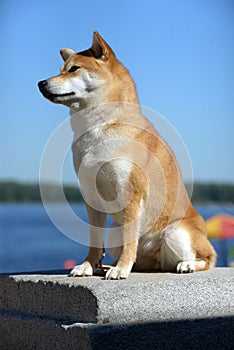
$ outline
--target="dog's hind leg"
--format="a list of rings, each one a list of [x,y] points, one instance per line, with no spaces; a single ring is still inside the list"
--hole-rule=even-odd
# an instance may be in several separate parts
[[[189,270],[200,271],[207,270],[215,266],[216,262],[216,253],[214,249],[207,238],[206,226],[204,221],[198,213],[189,218],[182,221],[180,225],[181,229],[185,232],[189,233],[189,236],[191,248],[195,255],[195,261],[191,265],[188,261],[184,261],[180,262],[177,266],[177,272],[180,273],[192,272]]]
[[[178,273],[188,273],[206,270],[215,266],[216,258],[216,254],[212,246],[206,236],[206,229],[203,220],[198,216],[189,220],[185,220],[178,224],[169,225],[161,234],[161,266],[163,271],[174,271]]]
[[[89,229],[90,235],[90,246],[88,254],[84,262],[80,265],[75,266],[72,270],[70,274],[72,276],[91,276],[96,270],[99,264],[100,259],[102,258],[103,252],[103,239],[106,223],[106,213],[98,211],[92,208],[86,204],[90,225]]]

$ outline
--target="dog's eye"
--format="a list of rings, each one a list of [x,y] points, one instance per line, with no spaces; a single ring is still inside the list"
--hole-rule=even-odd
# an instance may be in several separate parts
[[[79,66],[75,65],[71,67],[68,71],[70,73],[74,72],[80,68]]]

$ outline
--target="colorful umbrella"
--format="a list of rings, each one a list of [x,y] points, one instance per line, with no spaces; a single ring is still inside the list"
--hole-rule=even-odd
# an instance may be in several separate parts
[[[206,224],[209,238],[214,238],[221,239],[234,238],[234,216],[229,215],[225,214],[218,214],[206,220]]]

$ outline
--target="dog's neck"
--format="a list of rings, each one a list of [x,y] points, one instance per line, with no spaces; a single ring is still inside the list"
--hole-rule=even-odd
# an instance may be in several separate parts
[[[88,106],[88,107],[76,110],[72,108],[70,110],[70,121],[72,129],[77,138],[87,131],[96,128],[101,129],[113,123],[121,123],[134,124],[138,125],[139,124],[137,116],[140,114],[140,108],[139,104],[135,104],[119,102],[110,102],[108,103],[101,103],[98,105]]]

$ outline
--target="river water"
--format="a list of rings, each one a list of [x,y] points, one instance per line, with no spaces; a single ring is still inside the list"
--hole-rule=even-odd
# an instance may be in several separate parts
[[[35,204],[30,203],[26,204],[0,204],[0,273],[22,272],[61,269],[67,266],[70,260],[77,264],[81,263],[87,254],[88,247],[73,241],[60,232],[51,222],[42,204]],[[234,215],[234,205],[197,205],[196,208],[201,215],[206,219],[218,213],[226,213]],[[231,247],[234,247],[234,241],[233,239],[226,242],[212,241],[218,253],[218,262],[217,266],[225,266],[229,261],[234,258],[230,256]],[[86,211],[84,205],[76,204],[71,206],[84,223],[87,219]],[[107,253],[105,260],[107,264],[111,263],[112,259]],[[82,232],[88,236],[88,226],[85,225],[86,232]],[[77,232],[81,229],[77,226]],[[85,229],[83,224],[82,230]]]

